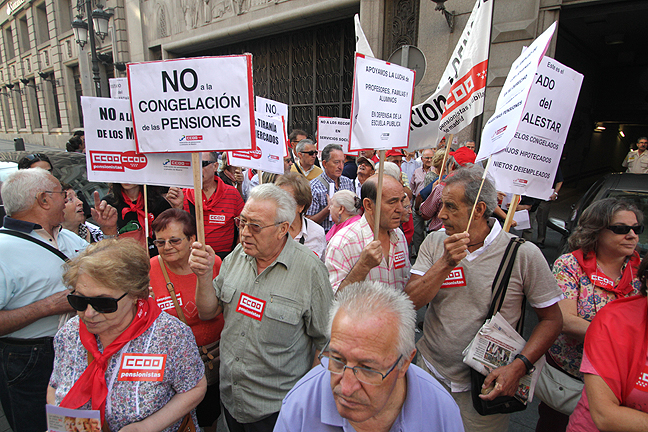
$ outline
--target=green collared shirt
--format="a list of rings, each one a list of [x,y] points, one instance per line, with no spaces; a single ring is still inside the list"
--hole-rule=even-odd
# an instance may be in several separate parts
[[[221,359],[220,376],[221,401],[239,423],[252,423],[280,410],[282,399],[294,385],[312,366],[315,348],[320,350],[327,341],[328,311],[334,296],[325,266],[311,250],[289,238],[278,258],[258,276],[256,259],[244,253],[240,244],[223,262],[220,272],[213,284],[216,294],[223,306],[225,325],[221,335],[220,355]]]

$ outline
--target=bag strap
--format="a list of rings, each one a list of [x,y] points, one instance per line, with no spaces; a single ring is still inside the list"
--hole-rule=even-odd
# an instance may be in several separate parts
[[[167,289],[169,292],[177,314],[179,319],[184,323],[187,324],[187,322],[183,312],[177,300],[175,292],[173,283],[171,283],[165,266],[162,257],[158,254],[158,262],[161,268],[166,284]]]
[[[64,253],[50,245],[35,238],[25,233],[18,231],[8,229],[0,230],[0,234],[5,234],[24,239],[40,246],[48,250],[56,255],[64,261],[68,263],[69,259]]]
[[[510,240],[497,272],[496,276],[493,282],[492,289],[492,300],[487,317],[489,318],[495,315],[501,308],[503,304],[515,260],[519,247],[526,241],[518,237],[513,237]],[[523,329],[526,309],[526,296],[523,298],[521,314],[516,330],[521,334]]]

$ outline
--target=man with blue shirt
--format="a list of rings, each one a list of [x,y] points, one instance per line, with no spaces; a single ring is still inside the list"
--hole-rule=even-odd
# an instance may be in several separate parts
[[[52,340],[59,327],[65,322],[68,313],[73,312],[67,300],[68,291],[62,283],[63,265],[66,259],[74,257],[89,244],[77,235],[60,227],[67,198],[58,180],[45,170],[37,168],[16,171],[3,183],[2,196],[7,215],[0,233],[0,399],[9,424],[14,432],[33,431],[40,432],[47,429],[45,414],[46,392],[54,357]],[[116,236],[117,213],[114,208],[99,200],[95,191],[95,207],[92,211],[95,221],[102,227],[105,237]]]
[[[331,308],[330,341],[319,356],[322,367],[317,366],[301,379],[285,397],[274,431],[323,431],[409,431],[435,431],[439,432],[464,430],[457,404],[435,379],[421,369],[411,363],[415,355],[415,313],[413,304],[405,294],[378,282],[365,281],[350,285],[336,297]]]

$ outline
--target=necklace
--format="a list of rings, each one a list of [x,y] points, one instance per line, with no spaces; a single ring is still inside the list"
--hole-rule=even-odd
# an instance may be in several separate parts
[[[469,244],[467,247],[469,248],[474,246],[479,245],[484,243],[484,241],[480,241],[482,242],[478,242],[473,244]]]

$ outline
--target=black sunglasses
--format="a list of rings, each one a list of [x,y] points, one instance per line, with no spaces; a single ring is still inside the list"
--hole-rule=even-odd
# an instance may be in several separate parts
[[[204,161],[203,159],[202,163],[202,167],[204,168],[216,162],[217,161]]]
[[[644,225],[627,226],[629,225],[611,225],[606,228],[616,234],[622,235],[626,235],[632,230],[635,234],[640,235],[644,230]]]
[[[303,151],[299,153],[306,154],[307,154],[311,156],[315,155],[319,152],[315,151]]]
[[[118,302],[125,297],[129,293],[125,293],[117,299],[109,297],[89,297],[73,294],[69,294],[67,297],[69,303],[76,311],[85,311],[90,304],[97,313],[113,313],[117,311],[118,307]]]

